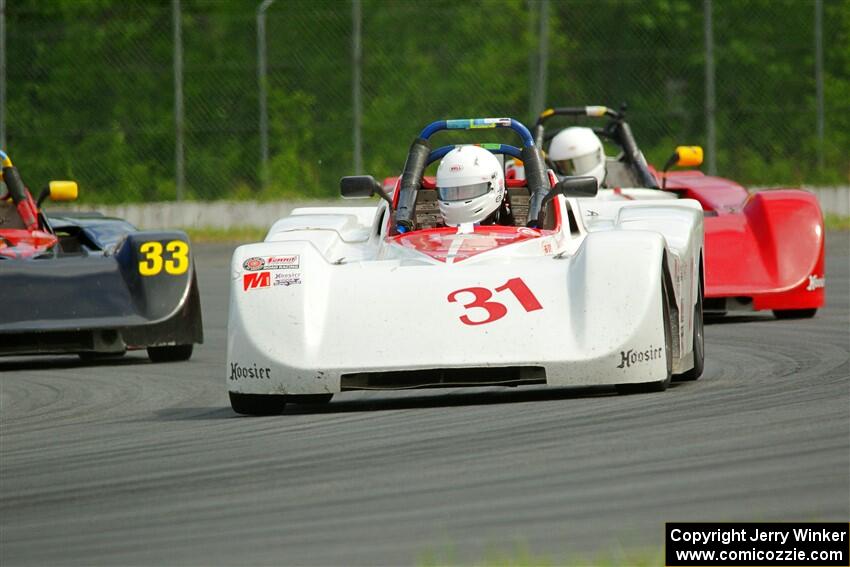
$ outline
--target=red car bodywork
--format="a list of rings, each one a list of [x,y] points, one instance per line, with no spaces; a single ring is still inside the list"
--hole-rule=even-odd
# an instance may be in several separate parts
[[[56,236],[47,232],[40,230],[14,229],[0,229],[0,256],[4,256],[10,258],[29,258],[45,252],[55,245],[58,241]]]
[[[815,195],[805,191],[788,189],[768,190],[751,193],[732,180],[704,175],[698,171],[668,172],[666,189],[700,202],[705,212],[705,293],[707,310],[724,311],[739,308],[781,311],[800,310],[796,315],[805,316],[805,310],[813,310],[823,306],[825,299],[824,276],[824,230],[822,214]]]
[[[27,193],[26,198],[16,206],[5,202],[6,198],[0,195],[0,206],[11,209],[5,223],[0,226],[0,256],[11,258],[29,258],[47,251],[57,243],[57,237],[49,232],[42,230],[39,222],[38,209],[31,195]]]
[[[773,310],[778,318],[812,317],[825,300],[824,249],[824,230],[822,213],[814,195],[804,190],[785,189],[750,192],[733,181],[691,170],[661,173],[647,163],[625,118],[625,105],[618,111],[605,106],[551,107],[541,112],[535,125],[535,137],[538,145],[544,148],[547,141],[545,124],[554,117],[591,117],[606,120],[604,127],[592,129],[601,139],[621,148],[621,154],[615,159],[609,158],[608,175],[626,188],[663,189],[700,202],[704,211],[704,306],[707,312],[718,313],[739,310]],[[681,156],[678,148],[664,168],[680,163]],[[611,176],[611,166],[616,164],[615,175]]]

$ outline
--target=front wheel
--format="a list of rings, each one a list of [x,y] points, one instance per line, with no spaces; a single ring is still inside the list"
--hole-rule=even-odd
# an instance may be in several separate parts
[[[153,363],[183,361],[187,360],[192,356],[193,350],[193,343],[186,345],[165,346],[157,347],[148,347],[147,352],[150,359]]]
[[[809,309],[803,309],[781,310],[772,310],[777,319],[805,319],[814,317],[817,311],[817,308],[813,308]]]
[[[229,392],[229,397],[232,409],[237,413],[245,415],[276,415],[282,413],[286,404],[286,397],[282,395],[248,394]]]
[[[694,318],[693,347],[694,365],[692,369],[680,374],[675,377],[675,381],[692,381],[698,379],[702,374],[704,370],[704,335],[703,312],[703,283],[700,279],[697,302],[694,308]]]
[[[662,277],[661,285],[662,293],[662,313],[664,329],[664,343],[666,359],[666,377],[662,380],[655,382],[616,384],[616,389],[619,394],[635,394],[642,393],[661,392],[665,391],[671,382],[672,374],[672,353],[671,349],[672,339],[671,323],[669,313],[669,302],[667,288]]]

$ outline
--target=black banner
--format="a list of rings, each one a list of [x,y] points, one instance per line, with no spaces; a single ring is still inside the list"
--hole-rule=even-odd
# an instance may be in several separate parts
[[[725,523],[666,523],[665,538],[665,563],[667,567],[732,566],[779,566],[850,567],[850,524],[844,523],[794,522],[784,523]]]

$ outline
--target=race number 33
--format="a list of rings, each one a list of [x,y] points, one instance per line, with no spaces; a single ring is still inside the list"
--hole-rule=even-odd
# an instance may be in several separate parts
[[[158,241],[151,241],[140,244],[140,254],[145,258],[139,261],[139,273],[143,276],[155,276],[162,272],[163,268],[168,275],[179,275],[185,273],[189,266],[189,246],[185,241],[175,240],[164,244]]]
[[[487,317],[483,319],[477,316],[475,320],[466,314],[459,317],[460,321],[467,325],[480,325],[490,323],[502,318],[508,313],[508,308],[505,304],[495,301],[489,301],[493,296],[493,291],[483,287],[471,287],[453,291],[447,297],[448,302],[463,302],[457,298],[463,294],[473,299],[467,303],[462,303],[463,307],[468,310],[477,308],[485,311]],[[494,292],[511,292],[526,312],[536,311],[543,308],[539,301],[521,278],[512,278],[501,286],[495,288]]]

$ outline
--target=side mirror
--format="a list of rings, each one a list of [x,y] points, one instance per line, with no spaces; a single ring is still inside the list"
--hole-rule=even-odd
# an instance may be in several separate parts
[[[75,201],[78,197],[78,184],[74,181],[50,181],[48,186],[40,194],[37,201],[37,206],[40,207],[43,201],[48,197],[53,201],[59,202],[66,201]]]
[[[587,198],[591,198],[596,196],[598,192],[598,180],[594,177],[566,177],[558,182],[555,187],[551,189],[544,199],[543,204],[547,203],[558,195],[563,195],[566,197]]]
[[[77,199],[78,195],[78,184],[74,181],[50,181],[49,186],[49,193],[51,201],[73,201]]]
[[[702,164],[703,160],[703,148],[700,146],[678,146],[665,164],[662,171],[665,173],[673,166],[686,167],[696,167]],[[666,175],[662,183],[662,189],[666,189]]]
[[[377,195],[392,205],[392,200],[383,190],[382,186],[372,177],[368,175],[362,176],[350,176],[342,177],[340,181],[340,192],[342,197],[347,199],[360,198],[366,198]]]
[[[703,148],[699,146],[678,146],[675,152],[677,159],[675,165],[682,167],[697,167],[701,165],[703,161]]]

